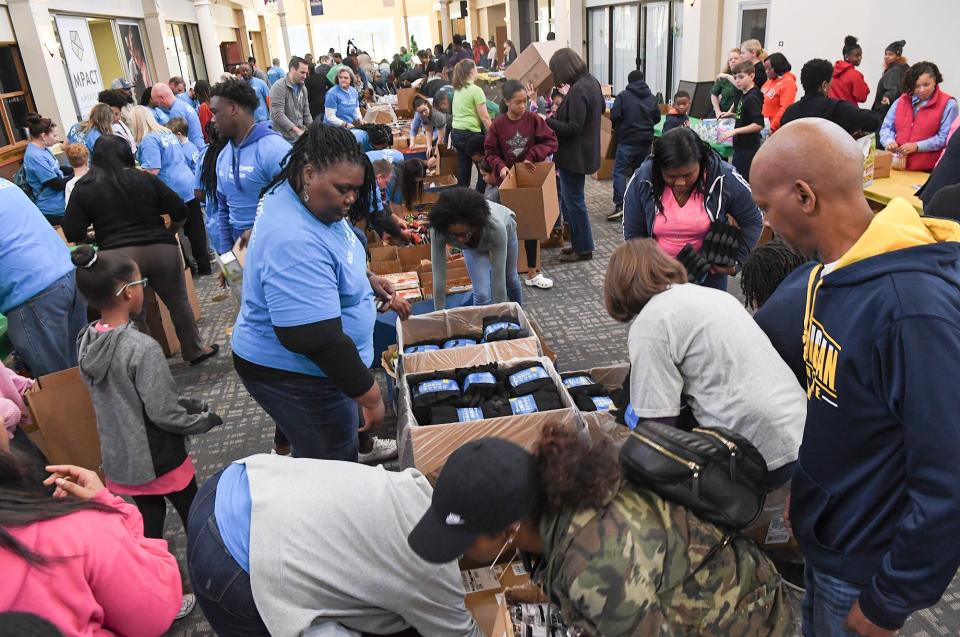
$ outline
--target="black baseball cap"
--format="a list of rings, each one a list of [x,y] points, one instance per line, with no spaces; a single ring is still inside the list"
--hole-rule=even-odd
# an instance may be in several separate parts
[[[446,563],[458,558],[482,535],[496,533],[536,511],[541,491],[537,457],[516,444],[502,438],[485,438],[467,443],[451,454],[441,472],[434,490],[431,505],[408,537],[409,545],[418,556],[431,563]]]

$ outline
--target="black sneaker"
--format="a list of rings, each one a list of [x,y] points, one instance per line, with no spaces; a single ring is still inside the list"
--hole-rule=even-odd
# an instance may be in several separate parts
[[[592,252],[582,253],[572,253],[560,255],[560,262],[565,263],[569,263],[583,261],[592,260],[593,254]]]
[[[565,247],[561,249],[562,256],[563,255],[570,255],[574,253],[574,251],[572,247]]]
[[[606,218],[608,222],[613,222],[622,220],[623,216],[623,212],[622,207],[616,207],[613,213],[609,214]]]

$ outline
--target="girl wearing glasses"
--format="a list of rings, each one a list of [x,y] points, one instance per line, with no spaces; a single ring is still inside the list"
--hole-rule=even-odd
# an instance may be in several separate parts
[[[188,435],[204,433],[223,422],[220,417],[209,409],[204,401],[180,397],[159,344],[131,324],[131,315],[142,311],[143,288],[147,283],[135,261],[120,253],[108,251],[96,252],[91,246],[81,245],[72,254],[78,288],[90,307],[100,310],[100,318],[81,333],[79,341],[79,371],[89,388],[96,415],[106,486],[113,494],[131,496],[142,514],[145,538],[162,538],[167,499],[174,506],[185,527],[190,507],[197,490],[194,467],[186,448]],[[188,613],[195,602],[189,595],[182,606]]]

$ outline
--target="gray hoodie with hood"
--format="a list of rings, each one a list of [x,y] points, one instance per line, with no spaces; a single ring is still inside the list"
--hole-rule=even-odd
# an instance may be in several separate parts
[[[79,368],[84,381],[89,385],[97,420],[104,474],[112,481],[127,485],[139,485],[149,482],[181,465],[187,458],[187,435],[203,433],[222,423],[218,415],[210,411],[204,401],[179,397],[175,383],[158,342],[129,324],[101,333],[92,324],[79,336]]]

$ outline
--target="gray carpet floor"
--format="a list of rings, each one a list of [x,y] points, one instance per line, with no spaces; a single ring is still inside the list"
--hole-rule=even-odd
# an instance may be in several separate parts
[[[588,177],[586,190],[596,246],[593,261],[561,265],[558,250],[544,251],[544,270],[556,282],[552,290],[525,288],[524,308],[540,322],[550,346],[558,353],[557,366],[563,372],[627,361],[626,326],[613,321],[604,310],[601,292],[604,273],[610,256],[622,239],[620,223],[608,223],[604,218],[611,210],[612,181],[597,182]],[[192,453],[201,482],[233,460],[272,449],[273,423],[243,389],[230,361],[229,334],[238,309],[232,298],[226,297],[210,276],[197,281],[197,290],[202,308],[201,333],[208,343],[219,343],[222,349],[219,356],[197,367],[190,367],[176,359],[170,359],[171,368],[182,393],[206,399],[224,419],[224,426],[192,440]],[[940,604],[912,616],[900,634],[911,637],[960,635],[960,577],[951,584]],[[198,607],[189,617],[175,623],[167,635],[181,637],[214,635]],[[178,516],[169,508],[165,535],[185,574],[185,536]],[[382,436],[394,435],[395,415],[390,405]],[[733,278],[729,291],[743,300],[738,283]],[[381,387],[385,389],[386,377],[380,372]]]

